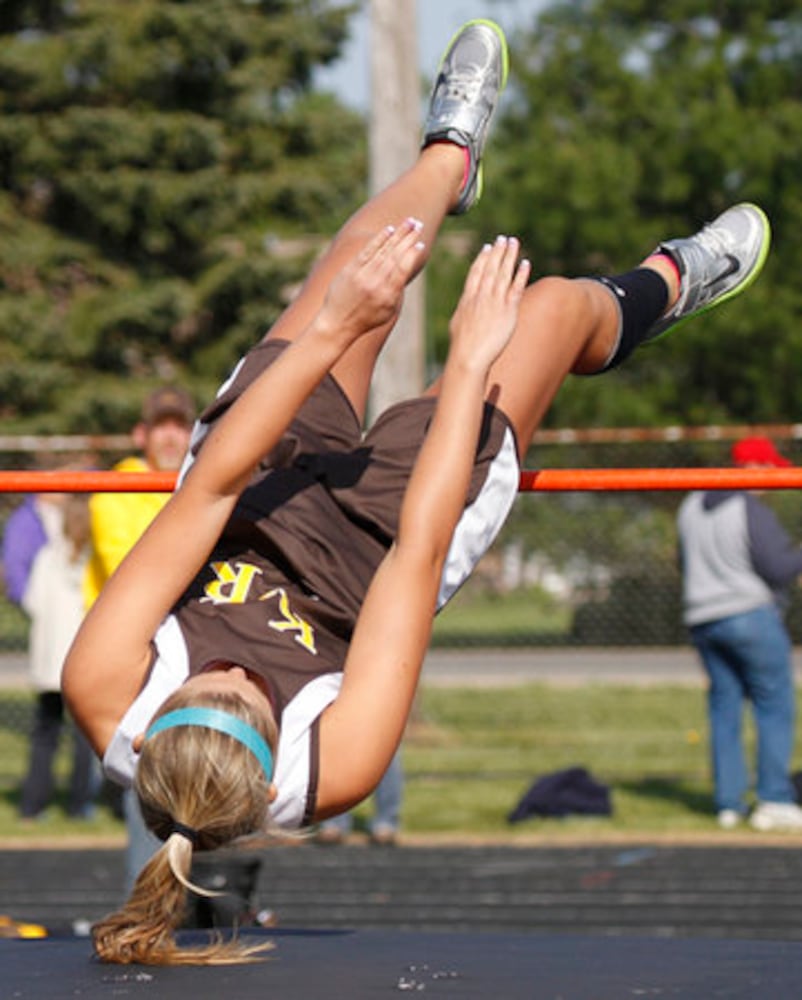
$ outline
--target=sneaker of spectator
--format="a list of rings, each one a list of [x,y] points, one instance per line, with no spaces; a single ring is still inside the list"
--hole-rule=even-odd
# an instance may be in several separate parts
[[[750,820],[750,824],[754,829],[762,832],[802,830],[802,809],[796,803],[770,802],[760,802],[753,811]]]
[[[732,809],[724,809],[719,812],[717,817],[718,825],[725,830],[730,830],[739,826],[743,818],[741,814],[737,811]]]

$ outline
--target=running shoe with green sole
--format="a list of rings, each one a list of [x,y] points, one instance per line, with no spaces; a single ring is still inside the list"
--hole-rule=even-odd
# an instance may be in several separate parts
[[[664,334],[667,330],[728,300],[741,293],[757,278],[767,258],[771,236],[769,220],[761,208],[751,203],[742,203],[727,210],[692,237],[663,241],[654,252],[670,256],[680,272],[680,295],[673,307],[650,328],[646,340],[652,340]]]
[[[441,61],[430,99],[429,109],[424,128],[423,149],[436,142],[451,142],[469,151],[468,175],[457,203],[450,212],[455,215],[468,211],[480,198],[482,190],[482,157],[491,119],[507,79],[509,60],[506,39],[500,27],[492,21],[477,18],[466,23],[453,37]]]

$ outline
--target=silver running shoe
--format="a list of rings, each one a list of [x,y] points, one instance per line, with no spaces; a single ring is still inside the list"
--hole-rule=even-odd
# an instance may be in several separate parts
[[[469,172],[458,202],[450,212],[455,215],[465,213],[482,195],[482,168],[481,161],[490,122],[500,94],[506,84],[509,58],[506,40],[500,27],[490,20],[477,19],[467,22],[453,37],[442,59],[431,95],[428,115],[424,127],[423,149],[437,141],[448,141],[467,149],[470,157]]]
[[[679,299],[667,314],[660,318],[650,329],[646,339],[650,340],[660,336],[670,328],[731,298],[745,290],[759,275],[768,254],[771,234],[768,218],[757,205],[742,203],[727,210],[711,223],[689,238],[674,239],[662,242],[654,252],[667,254],[676,264],[680,273],[681,283]]]

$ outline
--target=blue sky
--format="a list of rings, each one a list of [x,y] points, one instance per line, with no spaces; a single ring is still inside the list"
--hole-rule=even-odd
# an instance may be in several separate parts
[[[419,63],[422,73],[431,79],[438,64],[442,51],[454,32],[464,21],[478,17],[492,17],[510,34],[518,24],[531,24],[535,16],[546,4],[546,0],[423,0],[417,0],[416,9],[419,42],[418,47]],[[369,97],[368,21],[367,10],[369,0],[363,0],[363,11],[354,17],[351,39],[340,62],[318,75],[318,82],[321,87],[333,90],[347,103],[360,110],[367,110]]]

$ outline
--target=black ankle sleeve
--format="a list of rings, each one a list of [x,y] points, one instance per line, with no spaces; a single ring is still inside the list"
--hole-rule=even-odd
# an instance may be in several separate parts
[[[619,365],[645,340],[652,325],[664,312],[668,303],[668,288],[663,278],[656,272],[648,268],[638,268],[622,275],[595,278],[614,294],[620,310],[621,320],[619,341],[611,357],[606,364],[597,374],[607,371]]]

